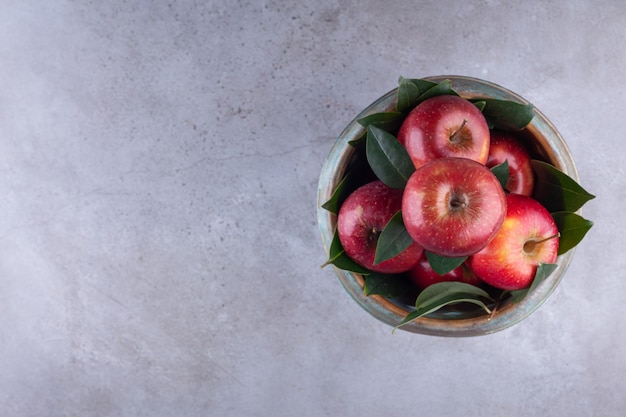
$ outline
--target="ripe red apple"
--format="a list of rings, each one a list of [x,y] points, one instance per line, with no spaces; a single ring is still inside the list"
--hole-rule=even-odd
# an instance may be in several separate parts
[[[559,244],[558,229],[550,213],[537,201],[530,197],[510,193],[507,197],[507,214],[502,226],[494,238],[485,248],[467,259],[467,263],[474,273],[484,281],[493,286],[505,290],[515,290],[525,288],[530,285],[535,275],[539,263],[555,263]]]
[[[348,196],[339,210],[337,226],[339,239],[347,255],[358,264],[370,270],[377,272],[391,274],[404,272],[412,268],[419,260],[424,251],[417,243],[413,243],[401,253],[392,258],[374,265],[375,253],[379,235],[392,217],[401,209],[403,190],[392,189],[380,181],[374,181],[359,187]]]
[[[460,157],[472,159],[483,164],[487,161],[490,141],[490,132],[485,118],[479,109],[469,101],[460,97],[451,95],[441,95],[426,100],[417,105],[407,116],[400,127],[397,137],[399,141],[406,149],[416,168],[433,159],[444,157]]]
[[[405,188],[402,204],[403,221],[410,236],[423,248],[438,255],[450,257],[468,256],[480,250],[493,238],[503,222],[506,212],[506,201],[505,194],[496,176],[484,165],[466,158],[439,158],[431,161],[415,170],[409,179]]]
[[[534,188],[534,174],[531,165],[531,159],[527,150],[521,141],[516,137],[509,133],[500,131],[492,131],[488,158],[486,163],[487,167],[491,168],[502,163],[506,160],[509,166],[509,178],[506,187],[507,190],[513,193],[531,196]]]
[[[424,254],[416,266],[409,270],[407,274],[413,283],[420,289],[424,289],[429,286],[436,283],[450,281],[456,281],[468,283],[474,285],[480,285],[482,281],[467,267],[465,265],[461,265],[448,273],[440,275],[433,270],[425,254]]]

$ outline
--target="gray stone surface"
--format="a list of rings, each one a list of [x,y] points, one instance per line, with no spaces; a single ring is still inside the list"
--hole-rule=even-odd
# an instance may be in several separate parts
[[[626,54],[620,44],[626,36],[626,9],[621,1],[366,1],[322,0],[314,2],[264,1],[4,1],[0,2],[0,413],[4,416],[376,416],[382,415],[459,416],[507,415],[616,416],[626,408],[624,315],[625,221],[621,204],[626,196],[623,162],[626,100],[623,85]],[[461,74],[488,79],[526,96],[558,126],[576,159],[582,184],[598,196],[584,211],[597,224],[579,248],[565,280],[543,307],[518,326],[489,336],[465,339],[445,339],[392,331],[356,306],[329,269],[318,268],[325,260],[316,224],[316,187],[321,165],[339,131],[365,106],[396,85],[397,76],[418,77],[438,74]]]

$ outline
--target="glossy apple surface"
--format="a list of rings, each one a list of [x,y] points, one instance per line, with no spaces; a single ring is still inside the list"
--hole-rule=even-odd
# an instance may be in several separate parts
[[[417,105],[407,116],[401,126],[397,136],[399,141],[406,149],[416,168],[434,159],[444,157],[461,157],[471,159],[484,164],[488,157],[490,138],[490,132],[484,116],[474,104],[463,98],[451,95],[443,95],[430,98]]]
[[[379,235],[392,217],[401,209],[403,192],[389,187],[379,181],[374,181],[359,187],[349,195],[342,205],[338,213],[337,228],[340,241],[347,255],[359,265],[376,272],[392,274],[404,272],[412,268],[419,260],[423,252],[422,248],[415,242],[401,253],[390,259],[374,265],[375,253]]]
[[[500,229],[494,238],[487,246],[467,260],[467,264],[477,276],[492,286],[505,290],[514,290],[526,288],[531,284],[540,263],[552,263],[556,261],[559,242],[557,227],[549,212],[538,202],[530,197],[510,193],[507,197],[507,215]]]
[[[482,249],[495,235],[503,221],[506,213],[506,203],[505,194],[495,175],[484,165],[472,160],[463,158],[439,158],[431,161],[415,170],[409,179],[405,188],[402,204],[402,210],[404,223],[410,236],[425,249],[441,256],[456,257],[468,256]]]
[[[433,270],[425,254],[420,259],[417,265],[407,272],[410,279],[418,288],[422,290],[435,283],[451,281],[465,282],[474,285],[479,285],[483,282],[467,267],[462,265],[447,273],[442,275],[440,275]]]
[[[521,141],[510,133],[499,131],[492,131],[489,153],[486,165],[490,168],[500,164],[507,160],[509,167],[509,177],[506,188],[509,192],[529,196],[531,196],[534,188],[534,175],[531,164],[531,159],[527,150]]]

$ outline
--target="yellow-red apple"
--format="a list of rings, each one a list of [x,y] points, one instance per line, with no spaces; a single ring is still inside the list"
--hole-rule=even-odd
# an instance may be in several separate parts
[[[505,290],[514,290],[526,288],[531,284],[540,263],[548,264],[555,263],[559,244],[558,229],[550,213],[537,201],[531,197],[514,194],[507,194],[507,213],[504,222],[496,235],[487,246],[477,253],[469,257],[466,263],[478,277],[492,286]]]

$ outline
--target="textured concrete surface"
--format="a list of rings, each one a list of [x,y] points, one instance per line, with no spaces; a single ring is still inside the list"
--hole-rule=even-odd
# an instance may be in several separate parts
[[[361,1],[72,1],[2,0],[0,6],[0,414],[4,416],[376,416],[384,415],[457,416],[616,416],[626,410],[626,374],[624,216],[621,207],[626,191],[623,163],[626,97],[623,82],[626,54],[620,45],[626,36],[626,9],[621,1]],[[316,187],[321,165],[339,131],[365,106],[396,85],[397,76],[418,77],[440,74],[463,74],[491,80],[526,96],[558,126],[576,158],[582,184],[598,196],[584,211],[597,224],[579,248],[565,280],[544,306],[521,324],[488,337],[446,339],[396,332],[367,315],[349,297],[330,270],[318,268],[325,260],[316,224]]]

